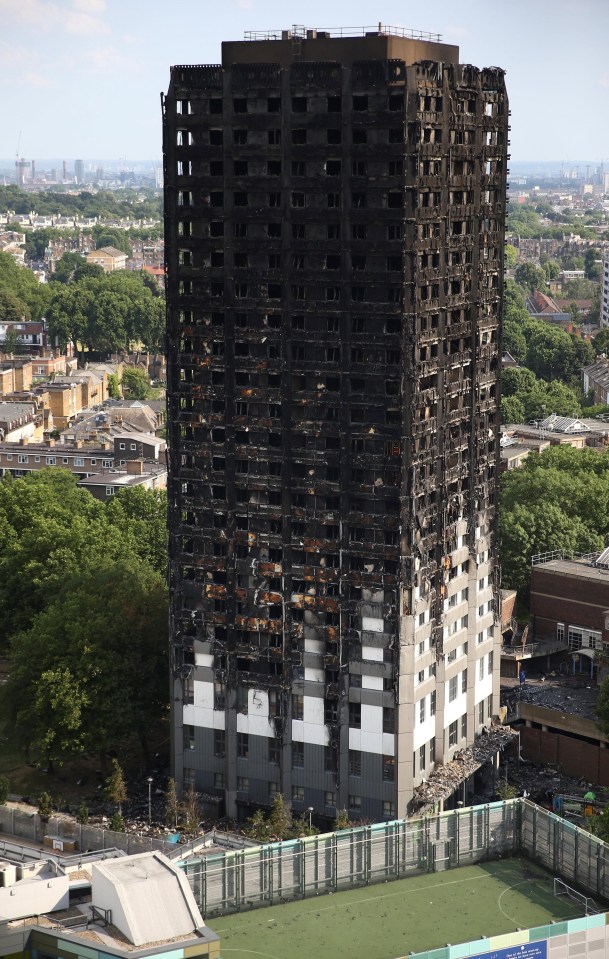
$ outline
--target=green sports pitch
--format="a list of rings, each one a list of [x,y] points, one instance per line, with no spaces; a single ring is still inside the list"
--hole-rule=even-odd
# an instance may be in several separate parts
[[[220,937],[222,959],[394,959],[418,952],[546,924],[556,920],[575,918],[583,914],[583,908],[568,898],[553,896],[553,876],[527,860],[512,858],[353,889],[207,920],[208,924]]]

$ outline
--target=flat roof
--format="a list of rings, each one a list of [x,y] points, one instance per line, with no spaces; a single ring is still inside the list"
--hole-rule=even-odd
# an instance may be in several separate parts
[[[539,569],[545,572],[553,572],[568,575],[578,579],[601,581],[605,583],[609,586],[609,569],[592,565],[590,560],[578,559],[565,559],[557,558],[544,562],[540,562],[533,565],[532,570]]]
[[[100,473],[89,476],[80,480],[78,485],[89,486],[89,485],[100,486],[121,486],[136,485],[147,479],[161,475],[166,471],[162,466],[161,468],[149,469],[140,474],[132,474],[124,471]]]

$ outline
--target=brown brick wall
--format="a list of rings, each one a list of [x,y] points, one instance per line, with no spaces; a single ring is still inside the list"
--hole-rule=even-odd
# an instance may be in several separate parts
[[[605,787],[609,785],[609,750],[571,737],[527,727],[520,727],[521,757],[536,763],[558,765],[565,775],[582,778],[587,782]]]
[[[603,611],[609,608],[609,577],[605,573],[599,581],[592,579],[578,579],[567,574],[546,570],[541,567],[533,567],[531,587],[531,610],[535,631],[539,634],[555,634],[557,623],[576,625],[603,631],[603,642],[609,642],[609,631],[605,630]]]

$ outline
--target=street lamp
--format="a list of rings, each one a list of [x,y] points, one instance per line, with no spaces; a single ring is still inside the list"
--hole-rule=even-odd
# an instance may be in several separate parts
[[[148,787],[148,815],[149,825],[151,822],[151,788],[153,781],[153,779],[150,775],[147,779]]]
[[[309,830],[311,830],[312,826],[312,813],[314,810],[314,806],[310,806],[306,808],[309,815]]]

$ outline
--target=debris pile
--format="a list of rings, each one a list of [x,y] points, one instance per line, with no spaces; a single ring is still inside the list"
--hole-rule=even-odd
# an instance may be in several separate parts
[[[451,796],[460,785],[518,736],[518,732],[497,722],[476,739],[472,746],[456,753],[452,761],[443,765],[437,765],[426,781],[415,788],[413,799],[418,812],[423,811],[421,807],[434,805],[438,802]]]
[[[508,715],[513,715],[517,710],[518,702],[526,702],[533,705],[549,709],[559,710],[563,713],[579,716],[590,719],[596,719],[596,707],[599,689],[597,685],[583,685],[564,678],[554,678],[546,677],[544,682],[527,683],[523,686],[516,686],[509,688],[501,686],[501,704],[508,706]]]

